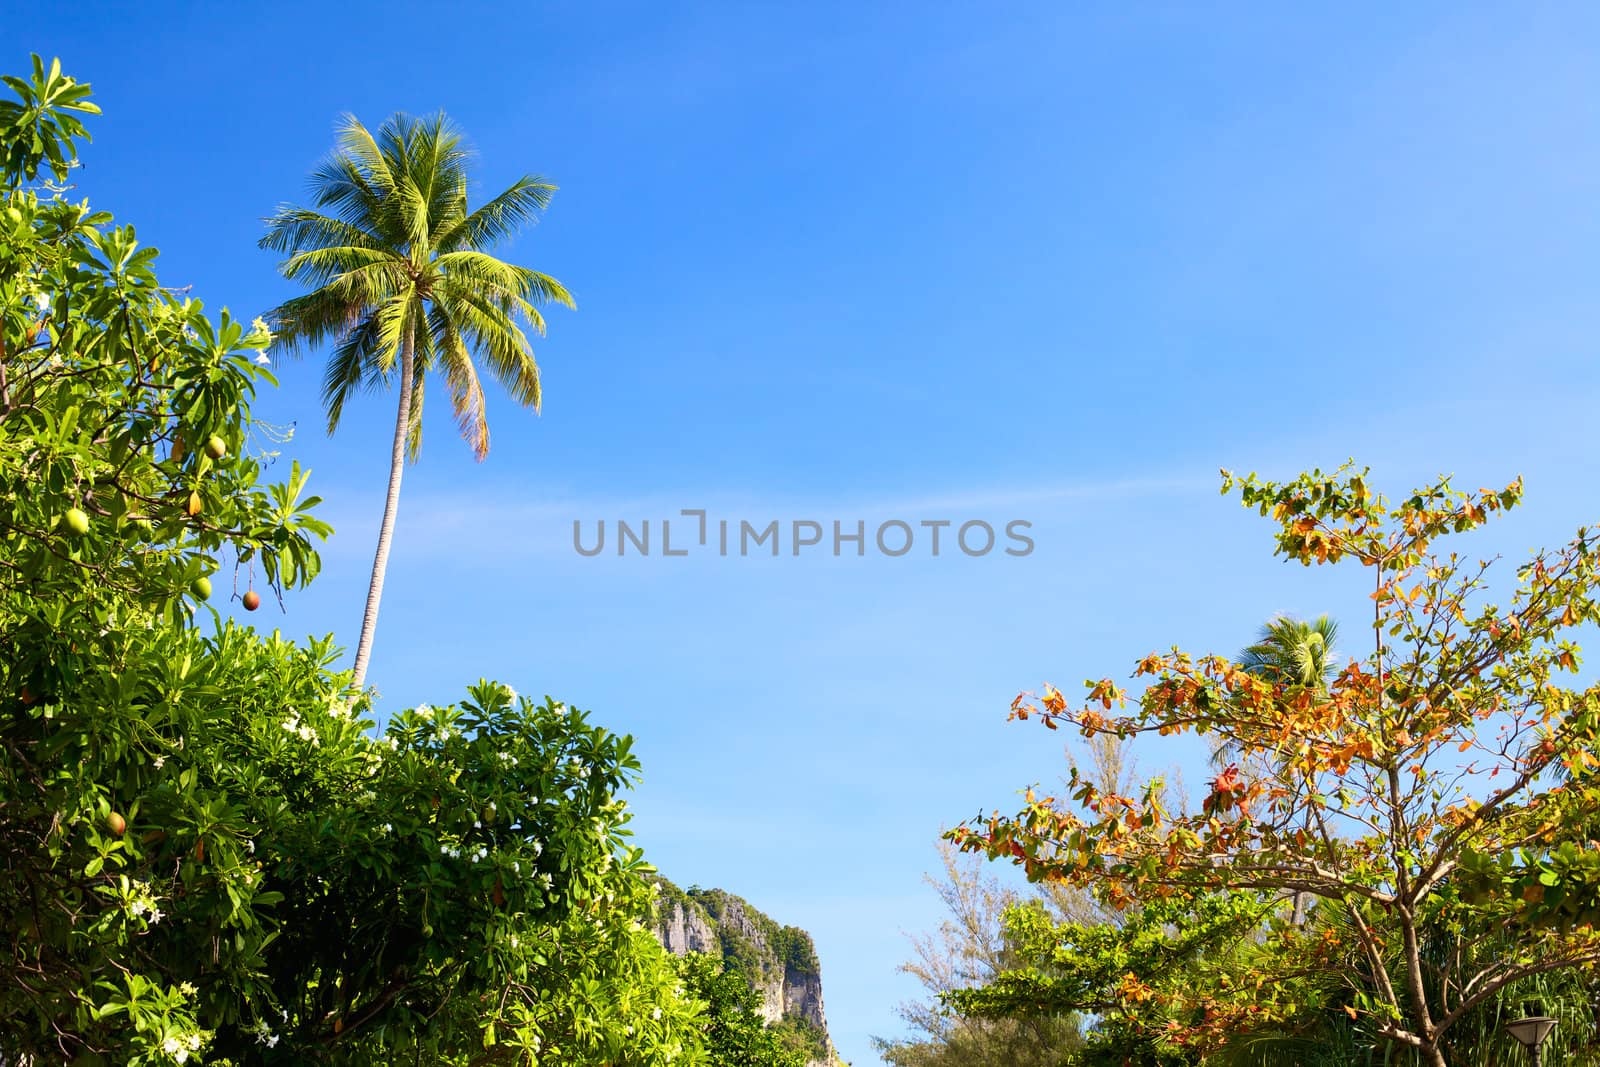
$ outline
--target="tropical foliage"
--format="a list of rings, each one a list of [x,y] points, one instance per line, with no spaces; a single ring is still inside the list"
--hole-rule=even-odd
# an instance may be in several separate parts
[[[679,967],[688,993],[706,1005],[701,1027],[705,1044],[705,1063],[712,1067],[803,1067],[813,1058],[813,1050],[806,1043],[789,1040],[790,1035],[783,1030],[769,1026],[761,1013],[761,996],[751,985],[746,975],[717,956],[694,953],[680,958]]]
[[[504,685],[479,682],[459,704],[405,710],[377,731],[326,639],[297,644],[221,620],[208,601],[230,587],[250,609],[254,582],[277,594],[312,580],[324,527],[298,467],[266,482],[275,460],[248,410],[271,336],[165,289],[133,231],[65,195],[89,103],[86,88],[37,61],[31,79],[7,79],[21,102],[0,108],[6,179],[0,236],[0,784],[0,1060],[11,1063],[268,1064],[504,1063],[661,1064],[699,1055],[700,1011],[646,925],[651,901],[621,793],[638,774],[630,743],[561,703],[520,698]]]
[[[1539,552],[1517,570],[1517,586],[1504,606],[1489,600],[1491,565],[1434,549],[1436,540],[1472,529],[1520,501],[1521,484],[1464,494],[1442,479],[1393,504],[1369,490],[1365,472],[1347,468],[1281,483],[1225,475],[1224,486],[1276,525],[1277,552],[1305,564],[1357,564],[1370,575],[1374,644],[1324,687],[1265,675],[1225,658],[1173,652],[1146,657],[1134,673],[1148,683],[1136,696],[1109,679],[1090,682],[1087,703],[1074,708],[1056,688],[1015,700],[1012,716],[1117,737],[1194,732],[1241,754],[1217,776],[1197,810],[1173,810],[1159,779],[1138,790],[1107,791],[1074,768],[1061,798],[1030,793],[1016,816],[980,816],[951,834],[962,847],[1015,861],[1034,879],[1084,887],[1115,908],[1157,915],[1162,930],[1202,928],[1207,908],[1262,910],[1237,948],[1249,961],[1228,980],[1200,981],[1180,968],[1129,969],[1117,1011],[1167,1051],[1211,1055],[1238,1048],[1243,1035],[1303,1035],[1313,1019],[1355,1031],[1373,1053],[1433,1066],[1487,1062],[1494,1055],[1493,1018],[1533,993],[1579,989],[1600,959],[1600,846],[1593,839],[1600,803],[1594,780],[1600,689],[1563,680],[1580,669],[1573,631],[1600,618],[1596,540],[1587,528],[1561,549]],[[1083,966],[1052,955],[1059,1007],[1082,1006]],[[1075,953],[1082,936],[1034,932],[1036,947]],[[1281,921],[1291,893],[1316,901],[1304,925]],[[999,981],[967,1003],[972,1009],[1013,986]],[[1569,1027],[1581,1041],[1593,1019]]]

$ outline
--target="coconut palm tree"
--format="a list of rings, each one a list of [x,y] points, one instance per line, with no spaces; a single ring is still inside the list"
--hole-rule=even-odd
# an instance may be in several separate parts
[[[498,259],[488,251],[536,219],[556,187],[526,175],[473,211],[468,207],[468,153],[458,131],[442,113],[422,119],[397,114],[372,134],[352,115],[343,119],[334,153],[311,174],[311,208],[284,205],[268,221],[260,246],[287,255],[279,270],[312,291],[281,304],[271,315],[277,350],[292,354],[331,345],[323,386],[329,433],[334,431],[353,392],[399,385],[386,501],[353,672],[359,688],[368,668],[405,463],[416,458],[420,444],[424,387],[432,371],[443,379],[458,426],[480,461],[490,449],[484,394],[475,357],[517,402],[537,410],[541,399],[539,370],[523,326],[542,335],[545,325],[538,306],[551,303],[574,307],[570,293],[554,278]]]

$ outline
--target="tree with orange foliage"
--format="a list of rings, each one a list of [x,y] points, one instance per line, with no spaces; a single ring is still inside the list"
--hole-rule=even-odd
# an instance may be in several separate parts
[[[1373,645],[1323,689],[1275,682],[1222,657],[1156,653],[1140,662],[1134,677],[1149,680],[1136,698],[1109,679],[1087,683],[1089,701],[1076,709],[1054,688],[1015,700],[1011,717],[1120,737],[1192,732],[1227,747],[1260,774],[1223,769],[1197,812],[1168,811],[1158,779],[1136,796],[1106,792],[1072,768],[1065,798],[1035,795],[1015,816],[981,816],[950,833],[962,848],[1014,860],[1030,877],[1087,887],[1115,906],[1171,907],[1221,894],[1309,895],[1322,922],[1264,926],[1251,980],[1213,989],[1186,984],[1151,994],[1149,1016],[1175,1045],[1203,1051],[1274,1020],[1283,1007],[1274,988],[1320,966],[1357,968],[1368,981],[1341,1004],[1352,1020],[1431,1067],[1448,1067],[1465,1019],[1536,977],[1600,964],[1600,782],[1594,776],[1600,688],[1562,684],[1580,666],[1572,630],[1600,619],[1600,535],[1583,528],[1561,550],[1540,552],[1522,566],[1508,607],[1486,602],[1491,563],[1435,550],[1437,539],[1471,529],[1520,502],[1521,480],[1500,491],[1459,492],[1444,478],[1394,505],[1367,488],[1367,472],[1345,467],[1280,483],[1223,473],[1223,487],[1277,525],[1277,553],[1305,564],[1357,563],[1371,571]],[[1438,951],[1440,930],[1448,931],[1449,951]]]

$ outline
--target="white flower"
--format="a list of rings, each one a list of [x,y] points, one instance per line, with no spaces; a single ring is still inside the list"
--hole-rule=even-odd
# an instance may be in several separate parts
[[[424,704],[418,705],[414,712],[415,716],[422,719],[427,719],[431,718],[433,711],[429,705]]]
[[[382,827],[383,833],[392,833],[393,829],[392,824],[386,823]]]
[[[653,1009],[651,1016],[653,1020],[660,1020],[662,1013],[661,1008],[657,1007]]]
[[[271,358],[267,354],[263,353],[256,357],[255,362],[260,365],[269,365],[271,362]]]
[[[256,852],[256,846],[254,840],[250,838],[246,843],[247,852],[252,855]]]
[[[536,840],[531,843],[533,852],[536,857],[542,854],[543,847],[541,842]]]
[[[201,1038],[199,1034],[192,1034],[187,1037],[186,1043],[189,1049],[196,1052],[200,1047],[201,1043]]]
[[[149,917],[148,922],[152,925],[158,924],[164,916],[158,907],[152,906],[149,911]]]
[[[512,687],[508,685],[503,685],[503,689],[506,696],[509,700],[513,702],[517,701],[518,697],[517,691]]]
[[[166,761],[166,757],[163,755],[157,755],[153,761],[153,766],[157,769],[161,769],[164,765]]]
[[[316,742],[317,738],[316,732],[310,725],[302,725],[296,731],[301,740]]]
[[[37,293],[34,298],[36,305],[41,312],[48,310],[50,305],[50,299],[48,295],[44,293]]]
[[[474,828],[482,828],[482,823],[478,820],[474,820]]]
[[[170,1055],[177,1056],[181,1053],[185,1052],[177,1038],[169,1036],[164,1041],[162,1045],[162,1051]],[[182,1062],[181,1056],[179,1061]]]

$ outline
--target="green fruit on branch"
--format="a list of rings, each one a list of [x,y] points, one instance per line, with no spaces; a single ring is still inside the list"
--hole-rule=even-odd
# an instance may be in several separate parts
[[[77,536],[82,536],[87,534],[89,530],[89,517],[82,509],[75,507],[67,509],[63,517],[64,526],[73,534]]]
[[[204,447],[205,452],[212,460],[221,460],[227,453],[227,445],[220,436],[212,435],[208,439]]]
[[[254,590],[249,590],[242,596],[242,603],[245,610],[253,612],[259,608],[261,600],[260,597]]]
[[[191,593],[198,599],[205,600],[209,599],[212,589],[211,583],[208,577],[202,576],[197,578],[191,583],[190,588]]]

